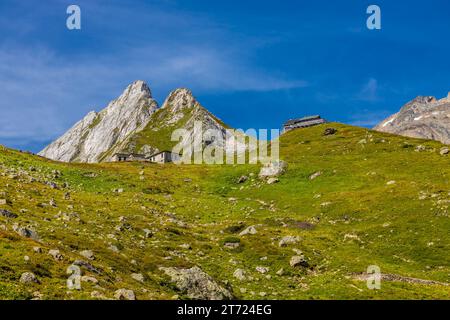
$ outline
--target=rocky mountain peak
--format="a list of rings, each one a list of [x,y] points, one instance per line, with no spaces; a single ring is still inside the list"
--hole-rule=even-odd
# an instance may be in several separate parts
[[[398,113],[392,115],[378,124],[374,129],[379,131],[392,133],[412,137],[437,140],[450,145],[450,96],[439,100],[432,96],[419,96],[402,107]]]
[[[157,102],[153,99],[149,86],[141,79],[130,84],[117,99],[110,102],[106,108],[99,112],[91,112],[63,135],[40,152],[39,155],[55,160],[67,162],[88,162],[93,163],[97,162],[110,161],[115,153],[123,152],[151,154],[158,150],[169,149],[172,143],[170,134],[166,131],[182,128],[192,131],[196,121],[200,121],[205,129],[216,129],[226,135],[225,125],[201,105],[195,98],[190,90],[186,88],[179,88],[171,92],[159,110]]]
[[[406,112],[408,111],[415,114],[418,113],[422,112],[428,108],[437,101],[439,101],[433,96],[419,96],[417,97],[406,104],[401,108],[400,112]]]
[[[128,86],[118,98],[110,102],[107,107],[98,113],[91,112],[69,130],[62,136],[52,143],[39,153],[39,155],[55,160],[67,162],[98,162],[102,160],[106,152],[119,142],[124,140],[128,135],[139,130],[148,123],[152,114],[157,110],[158,106],[155,100],[152,98],[150,89],[144,81],[139,80],[134,82]]]
[[[151,91],[149,87],[145,82],[141,80],[137,80],[130,84],[117,99],[111,102],[110,105],[114,104],[116,106],[130,106],[135,105],[139,101],[146,101],[152,100],[152,95]]]
[[[162,108],[169,108],[172,112],[176,112],[180,111],[184,109],[190,109],[195,107],[199,105],[197,101],[190,90],[186,88],[178,88],[170,93],[163,104]]]
[[[136,80],[127,87],[125,91],[126,93],[127,91],[131,94],[137,94],[141,93],[150,96],[148,97],[152,97],[151,91],[147,83],[141,80]]]

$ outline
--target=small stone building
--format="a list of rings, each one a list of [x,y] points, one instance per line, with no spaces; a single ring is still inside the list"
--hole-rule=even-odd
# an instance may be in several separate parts
[[[145,156],[141,154],[129,153],[115,153],[112,160],[115,162],[135,161],[146,161],[146,160]]]
[[[172,152],[170,151],[163,151],[159,152],[150,156],[149,159],[150,162],[159,163],[166,163],[176,161],[180,159],[180,155]]]
[[[315,116],[309,116],[301,118],[293,119],[287,121],[283,126],[283,132],[285,132],[298,128],[304,128],[326,123],[327,121],[323,119],[318,115],[313,115]]]

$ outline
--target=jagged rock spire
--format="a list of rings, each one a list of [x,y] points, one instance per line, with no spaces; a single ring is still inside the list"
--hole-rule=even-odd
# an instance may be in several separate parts
[[[186,108],[192,108],[198,105],[197,101],[190,90],[186,88],[178,88],[170,93],[163,104],[162,108],[168,108],[173,112],[177,112],[182,110]]]
[[[82,120],[76,124],[62,136],[39,153],[39,155],[55,160],[67,162],[97,162],[101,161],[109,149],[129,135],[129,134],[138,130],[148,122],[152,114],[157,110],[158,106],[156,102],[152,97],[150,88],[144,81],[138,80],[129,85],[118,98],[110,102],[107,107],[98,113],[91,112]]]

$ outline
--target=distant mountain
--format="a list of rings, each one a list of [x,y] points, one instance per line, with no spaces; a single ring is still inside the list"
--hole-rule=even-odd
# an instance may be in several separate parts
[[[439,100],[431,96],[420,96],[411,101],[401,108],[399,112],[389,117],[377,125],[374,130],[396,134],[411,137],[436,140],[446,144],[450,144],[450,92],[448,97]]]
[[[139,153],[149,155],[159,151],[172,149],[177,142],[171,141],[172,132],[176,129],[181,128],[192,130],[196,121],[201,121],[204,131],[211,129],[217,129],[226,137],[226,125],[202,106],[194,97],[191,91],[185,88],[177,89],[170,93],[162,107],[158,109],[158,104],[152,97],[150,89],[144,81],[136,81],[127,87],[121,96],[109,104],[105,109],[98,113],[92,111],[63,135],[40,152],[39,155],[55,160],[66,162],[87,162],[91,163],[109,161],[116,152]]]

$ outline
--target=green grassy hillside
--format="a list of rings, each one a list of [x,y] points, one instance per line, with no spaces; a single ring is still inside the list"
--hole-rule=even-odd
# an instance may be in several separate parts
[[[113,298],[115,290],[122,288],[133,290],[138,299],[182,299],[186,298],[159,268],[198,266],[240,299],[444,299],[449,297],[450,267],[450,222],[448,208],[450,201],[450,156],[438,153],[442,145],[436,142],[405,138],[338,124],[328,124],[311,128],[294,130],[282,136],[280,146],[281,156],[288,164],[288,169],[278,183],[270,185],[258,180],[259,165],[215,166],[142,164],[138,163],[72,164],[55,163],[38,157],[4,148],[0,148],[0,209],[4,210],[0,217],[0,299],[76,299]],[[81,290],[68,290],[66,269],[76,260],[86,261],[91,266],[82,268],[83,275],[93,277],[99,282],[83,281]],[[371,290],[357,277],[371,265],[376,265],[394,281],[382,281],[381,290]],[[22,284],[19,279],[24,272],[33,272],[40,283]],[[290,258],[303,255],[308,266],[290,267]],[[20,227],[37,232],[38,241],[16,232]],[[287,236],[298,237],[298,242],[280,246],[280,239]],[[258,233],[240,236],[239,232],[252,225]],[[337,128],[337,134],[324,136],[324,129],[330,126]],[[95,257],[92,261],[79,254],[84,250],[91,250]],[[245,280],[239,280],[233,274],[237,268],[245,272]],[[59,250],[63,258],[58,260],[47,253],[53,249]],[[143,274],[144,282],[133,279],[132,273]],[[243,174],[250,178],[242,183],[236,182]],[[318,172],[322,173],[311,181],[310,176]],[[264,267],[265,273],[257,272],[256,267]],[[437,283],[423,282],[416,279],[431,280]]]

